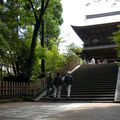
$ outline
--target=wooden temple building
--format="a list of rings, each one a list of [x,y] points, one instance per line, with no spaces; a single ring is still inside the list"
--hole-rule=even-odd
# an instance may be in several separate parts
[[[88,60],[86,61],[90,61],[93,57],[97,60],[97,59],[104,60],[102,59],[107,59],[108,62],[111,62],[118,61],[116,49],[115,50],[116,46],[112,38],[112,33],[116,31],[118,29],[117,26],[118,24],[119,26],[120,22],[116,21],[118,22],[113,22],[98,24],[82,26],[72,26],[72,27],[78,36],[80,37],[84,44],[83,46],[83,50],[81,56],[82,58]],[[112,12],[108,14],[103,13],[105,14],[88,15],[86,17],[87,19],[91,19],[100,17],[104,17],[112,15],[120,14],[120,12],[116,11],[118,12]]]

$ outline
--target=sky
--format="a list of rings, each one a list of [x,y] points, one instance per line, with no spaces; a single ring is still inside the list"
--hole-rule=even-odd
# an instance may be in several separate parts
[[[72,43],[73,43],[78,46],[82,47],[82,43],[83,44],[79,37],[78,37],[72,28],[71,25],[75,25],[76,24],[76,20],[74,19],[77,19],[78,15],[77,15],[76,11],[80,11],[78,10],[80,6],[78,5],[81,5],[77,3],[79,3],[79,0],[61,0],[62,5],[63,9],[63,15],[62,13],[63,21],[64,21],[61,27],[61,32],[60,37],[64,40],[60,45],[59,47],[61,52],[66,52],[66,46],[67,46]]]
[[[118,11],[120,7],[120,0],[61,0],[63,11],[62,16],[64,21],[61,27],[60,26],[61,30],[60,38],[62,38],[63,42],[60,43],[59,48],[61,53],[65,53],[66,51],[67,46],[73,43],[77,46],[79,47],[83,47],[83,43],[82,41],[77,35],[72,28],[71,25],[77,26],[81,26],[95,24],[100,24],[101,22],[104,23],[114,21],[119,21],[120,19],[120,15],[110,17],[102,18],[98,18],[87,20],[85,17],[85,15],[96,14],[101,13],[114,11]]]

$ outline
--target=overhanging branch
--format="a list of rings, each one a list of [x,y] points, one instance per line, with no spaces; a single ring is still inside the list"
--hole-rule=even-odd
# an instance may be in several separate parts
[[[44,5],[44,10],[45,12],[48,5],[49,1],[50,0],[47,0],[45,6]]]
[[[41,3],[41,8],[40,12],[39,19],[40,20],[44,14],[45,10],[46,11],[49,1],[49,0],[46,1],[45,6],[44,4],[44,0],[42,0]]]
[[[35,14],[35,10],[33,4],[31,0],[28,0],[32,8],[32,10],[34,14],[36,21],[38,21],[38,17],[36,13]]]

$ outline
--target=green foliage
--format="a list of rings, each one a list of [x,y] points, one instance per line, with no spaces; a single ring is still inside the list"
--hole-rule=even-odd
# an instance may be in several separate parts
[[[27,65],[29,69],[27,71],[28,76],[32,76],[31,75],[33,68],[33,66],[35,62],[35,51],[37,39],[38,32],[41,38],[42,35],[43,37],[43,32],[41,32],[42,28],[39,32],[40,27],[41,29],[41,25],[43,18],[44,15],[44,20],[46,24],[45,37],[47,40],[47,41],[51,39],[52,38],[57,38],[59,35],[60,27],[59,29],[60,22],[58,23],[59,20],[61,16],[61,14],[60,14],[59,18],[54,15],[57,15],[53,13],[57,13],[52,10],[53,8],[54,10],[54,6],[59,5],[61,5],[59,0],[56,3],[55,0],[44,0],[40,1],[40,4],[38,8],[37,4],[38,6],[38,1],[35,1],[35,2],[31,0],[28,0],[31,6],[31,8],[35,18],[35,22],[33,34],[32,39],[31,46],[30,50],[29,59],[27,63]],[[46,16],[51,16],[49,17],[45,17],[46,12],[47,13],[48,10],[48,14]],[[46,5],[47,7],[47,12],[46,10]],[[50,28],[50,32],[48,31]],[[61,11],[60,8],[59,10]],[[60,13],[62,12],[58,12]],[[48,3],[50,4],[47,4]],[[48,19],[49,18],[51,19]],[[48,20],[50,21],[47,21]],[[43,65],[42,66],[43,68]]]
[[[36,60],[34,68],[34,75],[37,76],[40,74],[41,59],[45,59],[46,63],[45,65],[46,67],[46,72],[49,71],[54,72],[62,67],[65,62],[65,60],[64,55],[60,54],[59,55],[58,48],[56,41],[58,40],[52,39],[50,41],[50,46],[51,46],[49,50],[47,47],[43,48],[41,46],[38,41],[37,43],[35,57]]]
[[[64,57],[65,57],[65,63],[68,64],[72,62],[73,61],[78,61],[82,62],[82,59],[80,59],[80,55],[82,51],[82,48],[78,47],[73,43],[72,43],[68,46],[67,47],[67,52]]]
[[[0,13],[2,17],[0,21],[0,58],[3,63],[12,65],[13,68],[14,66],[14,72],[15,76],[23,74],[26,72],[26,64],[27,64],[30,52],[30,47],[32,43],[31,40],[33,36],[33,32],[35,27],[36,20],[35,13],[38,18],[39,18],[41,7],[41,1],[37,0],[31,0],[33,4],[34,10],[32,8],[30,4],[29,0],[8,0],[4,2],[2,1],[0,4]],[[34,58],[33,58],[35,62],[33,65],[34,70],[33,71],[33,76],[37,76],[40,74],[41,64],[41,59],[45,59],[46,61],[46,70],[49,71],[54,71],[60,68],[64,62],[65,61],[64,56],[59,54],[58,49],[58,38],[60,31],[60,25],[62,24],[63,20],[61,16],[62,12],[62,7],[60,1],[61,0],[50,0],[49,4],[48,5],[47,10],[44,15],[45,27],[45,38],[46,42],[45,48],[42,48],[40,44],[40,39],[37,37],[37,40]],[[39,30],[39,36],[42,30]]]
[[[45,24],[45,29],[46,33],[45,31],[46,34],[45,35],[47,39],[50,39],[54,37],[54,38],[58,38],[58,37],[60,33],[60,27],[58,27],[62,24],[63,20],[61,16],[62,12],[62,6],[60,2],[60,0],[50,0],[47,10],[44,16]]]
[[[47,53],[46,66],[47,71],[50,71],[48,70],[55,72],[57,70],[63,65],[64,61],[64,56],[59,54],[57,44],[56,44],[54,39],[50,41],[52,41],[53,42],[51,48],[51,50],[48,50]]]
[[[11,37],[9,29],[6,25],[7,24],[3,23],[0,19],[0,52],[2,56],[3,57],[8,50],[10,50],[8,42],[10,42],[7,40],[12,38]]]
[[[117,31],[113,33],[113,37],[112,37],[114,42],[115,42],[117,46],[116,50],[117,50],[118,57],[120,58],[120,24],[118,27],[118,31]]]
[[[78,56],[80,56],[81,52],[82,52],[82,48],[81,48],[77,46],[73,43],[71,43],[68,47],[68,53],[70,54],[74,54]]]

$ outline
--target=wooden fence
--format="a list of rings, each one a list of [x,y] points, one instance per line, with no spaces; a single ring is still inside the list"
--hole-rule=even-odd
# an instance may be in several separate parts
[[[38,96],[38,94],[42,93],[46,87],[45,88],[46,83],[45,85],[45,79],[41,79],[35,82],[27,82],[29,83],[25,82],[12,82],[4,81],[0,81],[0,99],[14,99],[19,98],[23,99],[28,97],[30,98],[34,98]]]

